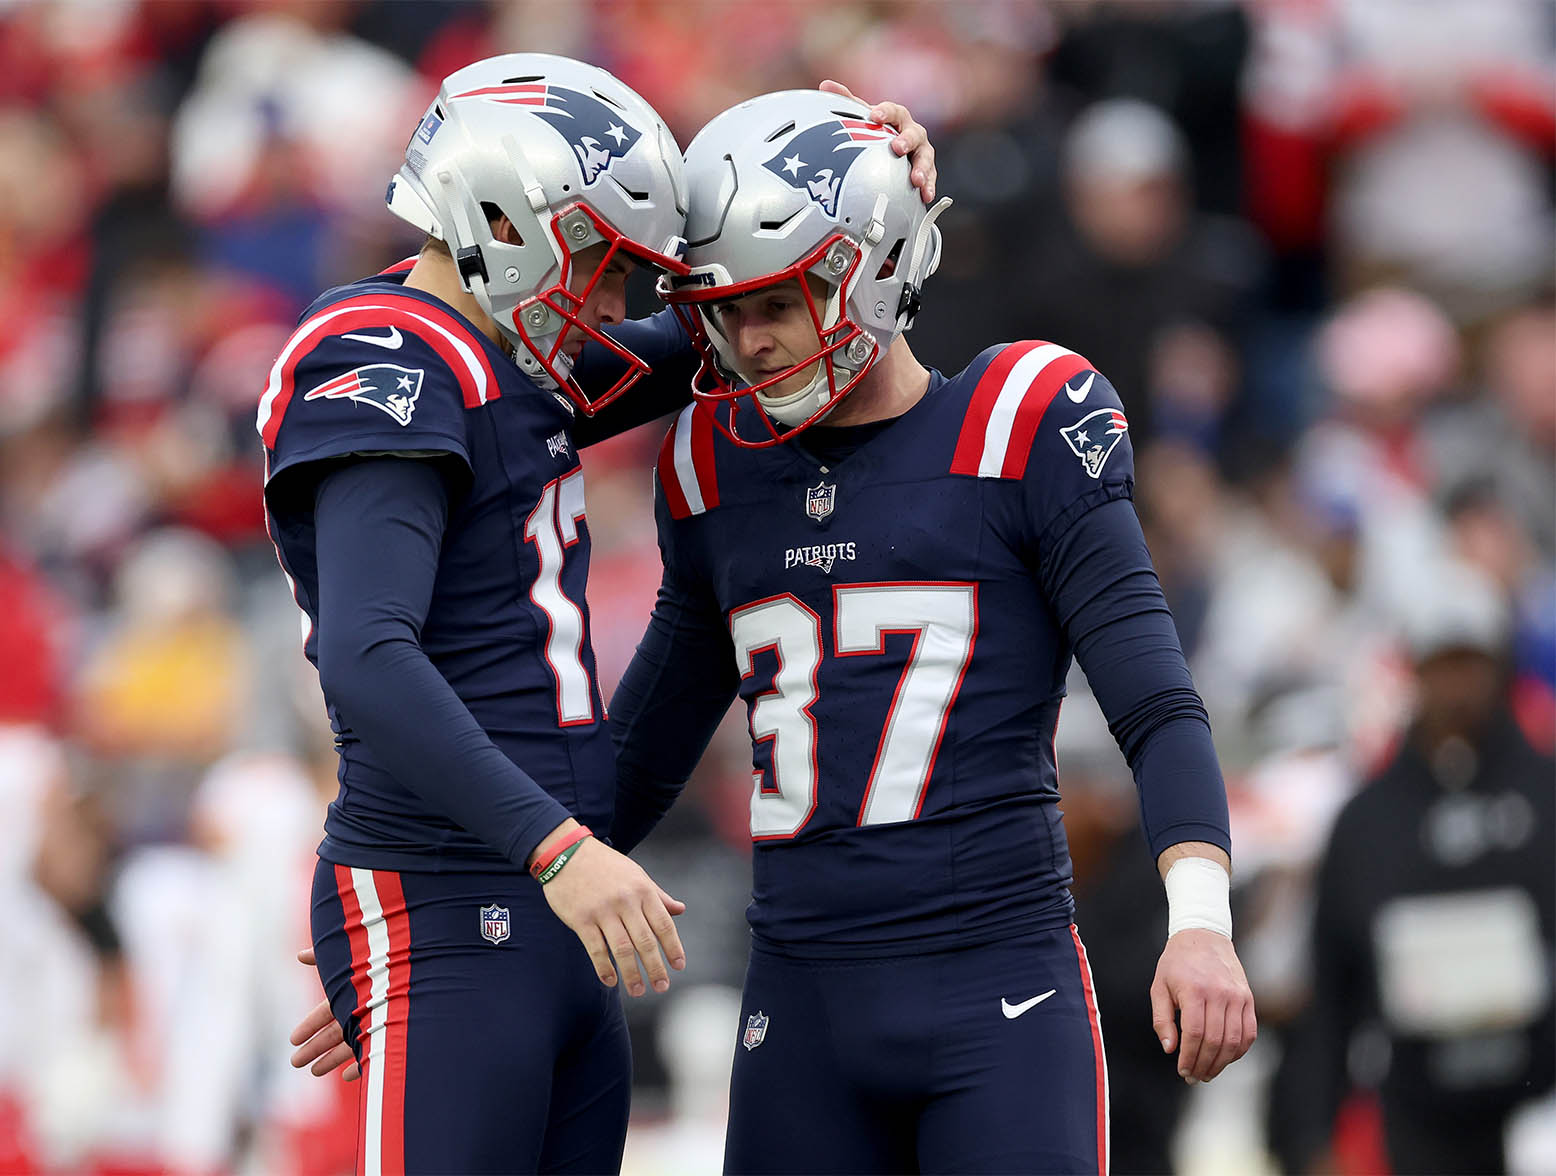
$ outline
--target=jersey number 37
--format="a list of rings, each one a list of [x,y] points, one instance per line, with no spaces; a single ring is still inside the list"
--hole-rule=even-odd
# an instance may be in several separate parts
[[[919,814],[951,708],[971,657],[977,628],[977,595],[974,583],[910,583],[835,585],[833,649],[836,657],[884,655],[886,634],[910,634],[913,644],[891,703],[857,819],[859,826],[912,820]],[[752,676],[754,654],[773,650],[778,666],[770,689],[747,700],[753,746],[771,739],[771,772],[755,771],[751,807],[751,834],[756,841],[796,836],[810,818],[817,805],[817,723],[810,710],[818,700],[818,673],[824,655],[822,621],[815,611],[787,592],[740,608],[730,613],[730,628],[741,677]]]

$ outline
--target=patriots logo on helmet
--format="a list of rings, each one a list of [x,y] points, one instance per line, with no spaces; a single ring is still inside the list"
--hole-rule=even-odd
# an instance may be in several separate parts
[[[1099,478],[1104,465],[1122,437],[1128,429],[1128,422],[1121,411],[1104,407],[1090,413],[1071,426],[1061,428],[1061,432],[1071,449],[1081,460],[1089,476],[1094,479]]]
[[[372,364],[354,369],[321,384],[305,394],[304,400],[348,398],[359,403],[369,404],[389,415],[402,427],[410,423],[424,378],[424,369],[410,369],[392,364]]]
[[[580,165],[586,186],[591,186],[608,171],[615,160],[624,157],[638,141],[642,132],[628,121],[621,112],[594,97],[575,90],[537,82],[483,87],[452,96],[457,99],[477,97],[502,104],[528,107],[548,121],[568,142]]]
[[[796,135],[772,158],[763,165],[792,187],[805,191],[822,209],[827,216],[835,218],[843,179],[868,143],[894,138],[896,132],[888,126],[849,118],[837,118],[817,124]]]

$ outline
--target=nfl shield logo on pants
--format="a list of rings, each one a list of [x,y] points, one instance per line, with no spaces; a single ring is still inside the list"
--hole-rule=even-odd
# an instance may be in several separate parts
[[[481,933],[484,938],[493,944],[500,944],[510,937],[510,913],[509,908],[493,904],[480,907]]]
[[[747,1050],[752,1050],[763,1043],[769,1022],[769,1017],[760,1011],[748,1017],[742,1039],[742,1043]]]
[[[836,485],[818,482],[818,486],[806,489],[806,512],[809,517],[818,522],[825,520],[834,511]]]

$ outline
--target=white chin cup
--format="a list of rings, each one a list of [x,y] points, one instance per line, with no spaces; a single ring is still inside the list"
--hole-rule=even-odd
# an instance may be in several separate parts
[[[777,422],[791,427],[802,423],[828,403],[830,396],[824,361],[819,361],[817,373],[810,382],[797,391],[775,397],[766,392],[756,392],[755,396],[763,410]]]

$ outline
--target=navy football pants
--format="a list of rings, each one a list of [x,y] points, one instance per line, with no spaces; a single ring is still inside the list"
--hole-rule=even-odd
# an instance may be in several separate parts
[[[729,1173],[1096,1173],[1107,1171],[1107,1091],[1101,1034],[1089,969],[1079,938],[1071,927],[972,948],[868,961],[797,960],[752,947],[732,1084],[724,1169]]]
[[[318,862],[312,900],[312,929],[320,976],[337,1019],[361,1064],[357,1173],[615,1173],[619,1168],[628,1118],[631,1072],[630,1048],[617,990],[602,986],[579,940],[549,909],[536,883],[521,873],[416,873],[356,869]],[[483,920],[482,907],[506,908],[506,922],[496,910]]]

